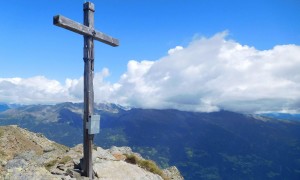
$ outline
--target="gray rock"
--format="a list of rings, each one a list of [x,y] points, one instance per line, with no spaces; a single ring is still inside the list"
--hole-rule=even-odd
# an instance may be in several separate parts
[[[104,148],[98,147],[97,148],[96,152],[94,149],[93,152],[93,161],[94,163],[97,159],[98,157],[98,159],[111,160],[116,160],[116,159],[109,151],[102,149]]]
[[[76,178],[73,178],[69,176],[65,176],[61,178],[63,179],[61,180],[76,180]]]
[[[160,176],[149,172],[135,165],[130,164],[123,161],[104,161],[106,162],[98,163],[94,164],[93,169],[97,178],[101,179],[110,180],[164,180]]]
[[[27,163],[24,159],[11,159],[13,160],[9,160],[5,166],[6,169],[19,168],[24,168],[28,165],[28,161]]]
[[[110,153],[112,154],[117,153],[128,154],[132,154],[133,153],[131,148],[129,147],[120,147],[112,146],[109,150]]]
[[[183,176],[181,175],[179,171],[175,166],[172,166],[163,170],[163,174],[166,175],[164,176],[171,180],[184,180]]]
[[[16,156],[15,159],[23,159],[27,161],[31,161],[36,158],[36,152],[34,151],[28,151],[24,152]]]
[[[112,146],[108,151],[110,154],[126,154],[130,155],[133,154],[139,158],[141,159],[145,159],[138,153],[134,153],[130,147],[125,147],[127,146],[121,147]]]
[[[53,170],[52,168],[50,172],[52,173],[50,174],[57,175],[63,175],[65,172],[59,169],[53,168]]]
[[[7,161],[3,160],[0,161],[2,166],[5,166],[7,163]]]
[[[55,150],[55,147],[51,146],[45,146],[43,150],[44,153],[50,152]]]
[[[81,174],[80,171],[70,170],[72,169],[67,169],[66,174],[70,176],[71,178],[80,179],[81,178]]]
[[[66,171],[68,169],[64,166],[66,165],[60,164],[56,166],[58,167],[57,168],[62,171]]]
[[[10,180],[47,180],[51,179],[52,180],[60,180],[61,178],[53,176],[44,168],[42,167],[31,167],[26,170],[15,168],[14,167],[13,171],[6,174],[5,179]]]
[[[73,163],[75,168],[79,168],[80,166],[80,159],[73,159]]]

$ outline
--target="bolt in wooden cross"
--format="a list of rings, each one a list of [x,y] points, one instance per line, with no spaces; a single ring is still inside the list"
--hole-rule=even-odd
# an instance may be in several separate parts
[[[84,36],[84,57],[83,55],[84,63],[84,111],[83,134],[84,155],[83,160],[83,171],[84,175],[90,178],[93,178],[92,159],[92,147],[94,135],[89,131],[91,130],[87,127],[92,124],[91,122],[94,116],[93,114],[94,108],[94,94],[93,87],[94,65],[94,44],[93,40],[97,40],[104,43],[115,47],[119,45],[118,39],[113,38],[95,30],[94,27],[94,4],[90,2],[86,2],[83,6],[84,14],[84,25],[83,25],[65,17],[58,15],[53,17],[53,24],[60,27],[64,28],[82,35]]]

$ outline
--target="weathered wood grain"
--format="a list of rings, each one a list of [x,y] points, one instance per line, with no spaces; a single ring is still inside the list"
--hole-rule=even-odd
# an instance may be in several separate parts
[[[106,44],[116,47],[117,46],[119,46],[119,40],[110,36],[104,34],[104,33],[94,30],[94,28],[91,28],[87,26],[81,24],[68,18],[61,15],[57,15],[53,17],[53,24],[60,27],[64,28],[79,34],[87,36],[92,36],[94,39]]]

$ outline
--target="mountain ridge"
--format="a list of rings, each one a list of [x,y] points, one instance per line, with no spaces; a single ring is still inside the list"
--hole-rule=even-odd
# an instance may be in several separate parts
[[[130,146],[136,152],[141,153],[144,157],[155,160],[162,167],[176,165],[186,179],[282,179],[286,178],[291,179],[298,179],[300,170],[300,152],[296,149],[300,149],[300,123],[295,121],[282,121],[267,117],[223,111],[208,113],[190,112],[168,109],[170,110],[142,109],[134,108],[127,110],[116,107],[117,112],[112,112],[95,107],[95,113],[101,114],[101,124],[100,133],[95,136],[95,143],[102,147],[109,148],[114,145],[121,146]],[[82,142],[82,115],[73,109],[73,112],[67,105],[61,105],[53,106],[53,108],[60,106],[60,111],[57,111],[59,120],[55,122],[42,122],[32,117],[25,116],[20,119],[16,119],[9,116],[5,116],[0,112],[0,124],[3,125],[13,123],[29,129],[35,132],[42,132],[46,137],[68,146],[73,146]],[[80,110],[80,104],[70,104]]]

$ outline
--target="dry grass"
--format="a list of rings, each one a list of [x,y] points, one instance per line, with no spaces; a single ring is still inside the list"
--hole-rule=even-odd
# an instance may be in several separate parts
[[[55,165],[57,165],[55,164],[59,161],[56,159],[51,161],[50,161],[44,165],[47,170],[50,171],[51,168]]]
[[[73,159],[69,156],[65,156],[58,162],[61,164],[65,164]]]
[[[0,159],[5,159],[3,158],[7,156],[5,152],[2,150],[0,150]]]
[[[59,160],[57,159],[52,160],[44,164],[44,166],[48,171],[57,164],[65,164],[73,159],[69,156],[65,156]]]
[[[161,169],[157,166],[155,162],[150,160],[144,160],[139,158],[133,154],[127,155],[129,154],[125,154],[126,158],[125,161],[132,164],[136,164],[142,168],[146,170],[155,174],[157,174],[161,176],[164,180],[170,180],[166,177],[165,177]]]
[[[37,155],[41,155],[43,153],[43,149],[37,143],[32,140],[28,139],[26,135],[19,128],[15,126],[2,126],[4,127],[0,127],[0,145],[2,149],[6,154],[6,158],[9,159],[13,158],[15,155],[23,152],[30,151],[30,150],[35,151]]]
[[[3,127],[0,127],[0,138],[4,135],[4,131]]]
[[[54,142],[53,145],[54,146],[58,149],[65,151],[69,150],[70,148],[64,145],[60,144]]]

